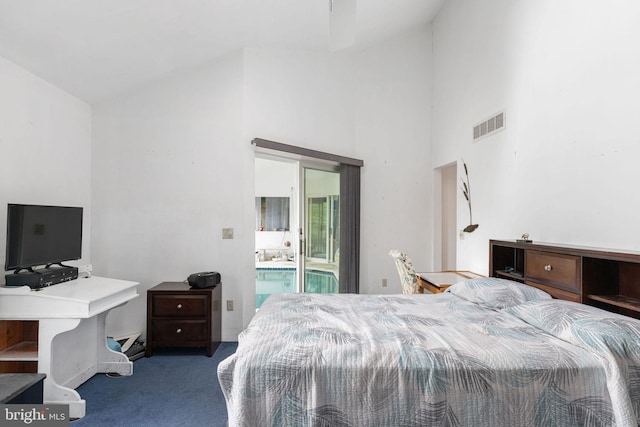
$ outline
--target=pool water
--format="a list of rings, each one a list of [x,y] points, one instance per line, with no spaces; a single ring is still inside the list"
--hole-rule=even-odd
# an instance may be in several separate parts
[[[296,270],[289,268],[256,268],[256,308],[259,308],[267,297],[273,293],[292,292],[296,292]],[[313,293],[338,293],[338,282],[335,276],[332,272],[313,270],[307,270],[305,274],[306,292]]]

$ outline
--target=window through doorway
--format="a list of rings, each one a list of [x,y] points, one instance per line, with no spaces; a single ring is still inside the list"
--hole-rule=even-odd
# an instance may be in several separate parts
[[[303,167],[305,205],[303,211],[305,225],[301,233],[305,238],[305,254],[300,260],[300,270],[304,272],[304,282],[302,286],[303,292],[322,293],[338,293],[340,236],[339,222],[340,206],[340,196],[339,174],[337,171],[316,169],[311,167]]]

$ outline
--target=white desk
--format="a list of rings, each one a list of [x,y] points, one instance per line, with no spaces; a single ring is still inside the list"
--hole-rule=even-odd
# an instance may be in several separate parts
[[[82,278],[35,291],[27,287],[0,287],[0,320],[35,320],[39,321],[37,350],[38,372],[45,374],[43,399],[45,404],[68,404],[70,418],[82,418],[85,414],[85,402],[74,389],[97,373],[116,373],[122,375],[132,375],[133,365],[124,354],[113,351],[107,347],[105,326],[106,316],[110,310],[119,306],[138,296],[136,288],[138,283],[98,277]],[[18,355],[15,360],[32,360],[33,355],[28,355],[23,359]]]

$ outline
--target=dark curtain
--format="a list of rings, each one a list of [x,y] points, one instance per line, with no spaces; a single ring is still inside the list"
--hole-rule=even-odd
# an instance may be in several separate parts
[[[360,238],[360,167],[346,164],[340,164],[340,253],[339,276],[339,293],[359,293]]]

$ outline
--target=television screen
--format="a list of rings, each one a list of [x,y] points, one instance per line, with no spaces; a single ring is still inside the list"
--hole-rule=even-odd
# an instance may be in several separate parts
[[[5,270],[18,270],[43,265],[48,265],[81,258],[83,208],[79,207],[46,206],[34,205],[8,204]]]

